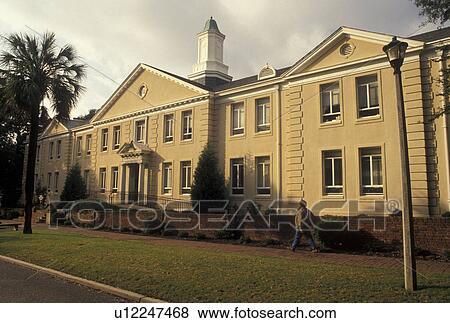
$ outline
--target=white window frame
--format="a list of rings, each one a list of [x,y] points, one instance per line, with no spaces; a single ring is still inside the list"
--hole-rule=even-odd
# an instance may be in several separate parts
[[[90,134],[86,135],[86,154],[87,156],[91,155],[92,138],[92,136],[93,135]]]
[[[174,141],[174,115],[173,113],[171,114],[167,114],[163,116],[164,122],[163,135],[164,141],[165,143],[169,143]],[[166,124],[169,123],[169,125]]]
[[[109,133],[109,129],[108,128],[105,128],[101,129],[101,151],[104,152],[108,150]]]
[[[271,195],[271,188],[270,184],[272,180],[271,175],[271,160],[270,156],[259,156],[255,158],[256,164],[256,183],[257,195]],[[258,179],[259,174],[258,167],[259,169],[260,165],[262,165],[263,172],[262,174],[262,178],[263,186],[258,186],[259,181],[259,177]],[[266,170],[265,165],[268,165],[269,186],[267,186],[267,184],[265,180],[266,176]],[[266,190],[270,191],[268,193],[264,192],[261,192],[261,190]],[[264,159],[263,162],[260,162],[261,159]]]
[[[50,172],[48,172],[47,177],[48,175],[47,179],[47,183],[48,184],[47,187],[48,185],[47,189],[49,193],[51,191],[52,183],[52,173]]]
[[[146,143],[147,122],[146,120],[147,119],[138,119],[140,120],[135,120],[134,125],[134,137],[136,142],[139,143]],[[142,138],[138,139],[139,136],[142,136]],[[142,123],[142,126],[139,125]]]
[[[240,136],[245,134],[245,107],[243,102],[239,102],[241,103],[236,103],[231,105],[231,135],[234,136]],[[234,122],[235,118],[234,117],[236,110],[238,114],[237,113],[238,119],[238,125],[235,125]]]
[[[61,157],[61,155],[62,141],[61,139],[57,140],[56,149],[57,160],[58,159],[62,158]]]
[[[81,157],[82,153],[82,136],[78,136],[76,139],[76,145],[77,157]]]
[[[183,195],[190,195],[191,191],[192,181],[192,162],[190,161],[181,161],[180,163],[180,167],[181,183],[180,181],[181,193]],[[184,182],[186,182],[186,186],[185,184]]]
[[[186,111],[182,111],[182,133],[181,140],[183,141],[192,140],[193,138],[193,111],[191,110],[184,110]]]
[[[380,106],[379,83],[379,78],[377,74],[372,74],[374,75],[368,75],[359,77],[356,79],[357,89],[357,105],[358,109],[357,114],[358,119],[370,118],[371,117],[376,117],[380,115]],[[376,84],[377,88],[377,97],[378,105],[372,107],[370,104],[371,99],[370,92],[370,85],[372,84]],[[366,97],[367,103],[366,101],[367,107],[365,108],[361,108],[360,106],[359,89],[361,87],[365,87],[366,89]],[[360,116],[360,112],[363,111],[371,111],[374,110],[378,110],[378,113],[374,115],[368,116]],[[371,82],[363,81],[364,78],[370,78],[372,77],[376,78],[376,80]]]
[[[54,143],[52,140],[49,144],[49,158],[50,160],[54,158],[53,157]]]
[[[99,170],[99,185],[100,191],[104,193],[106,190],[106,181],[107,169],[105,167],[101,167]]]
[[[258,133],[265,132],[269,132],[271,129],[271,122],[270,118],[271,114],[271,106],[270,97],[263,97],[265,98],[260,98],[255,101],[255,106],[256,106],[255,110],[256,114],[255,116],[256,124],[256,132]],[[262,118],[264,120],[259,120],[259,109],[263,109]],[[259,103],[262,101],[267,101],[267,103]]]
[[[322,157],[323,179],[323,194],[329,196],[342,196],[344,187],[344,168],[343,151],[340,149],[335,149],[331,150],[327,150],[322,152]],[[335,167],[335,163],[339,158],[341,161],[341,165],[342,185],[336,185]],[[327,160],[331,160],[331,179],[332,185],[326,185],[327,180],[326,177],[326,169],[325,165]],[[342,192],[334,193],[328,193],[326,189],[340,189]],[[336,156],[330,155],[337,153],[335,152],[340,152],[340,156]]]
[[[113,126],[113,150],[116,150],[120,148],[121,134],[121,126],[119,125],[115,125],[117,126]]]
[[[339,121],[341,120],[341,113],[342,109],[341,109],[340,86],[339,82],[335,82],[331,83],[320,85],[320,89],[321,113],[321,123],[327,123]],[[330,113],[324,113],[325,107],[324,108],[323,95],[328,93],[330,105]],[[339,111],[337,112],[334,111],[334,102],[333,98],[336,91],[339,98]],[[324,117],[337,117],[332,120],[326,121]]]
[[[172,195],[173,189],[173,163],[171,162],[165,162],[163,163],[162,172],[162,182],[163,194],[166,195]]]
[[[59,171],[57,171],[56,173],[55,171],[54,182],[54,191],[57,192],[58,192],[58,188],[59,176]]]
[[[119,181],[119,167],[115,166],[114,166],[112,167],[111,168],[111,190],[112,192],[116,192],[118,191]]]
[[[234,158],[230,160],[231,193],[233,195],[244,195],[245,188],[245,173],[244,158]],[[238,186],[233,185],[233,180],[235,170],[237,173],[237,185],[238,185],[242,178],[242,186]]]
[[[383,161],[383,153],[382,148],[378,146],[379,147],[374,147],[360,148],[360,156],[359,160],[360,166],[360,175],[361,191],[361,195],[384,195],[384,176],[383,172],[384,168]],[[373,161],[374,157],[379,157],[381,164],[381,172],[382,184],[374,184],[374,174],[373,167],[374,163]],[[369,164],[370,184],[366,186],[363,182],[363,161],[362,163],[363,158],[369,158]],[[370,192],[368,193],[364,192],[365,188],[373,189],[377,189],[381,188],[381,192]],[[371,149],[379,149],[380,153],[366,153],[364,152]]]

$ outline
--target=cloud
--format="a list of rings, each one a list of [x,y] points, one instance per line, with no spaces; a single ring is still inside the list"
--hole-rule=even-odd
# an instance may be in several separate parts
[[[15,32],[31,32],[26,25],[40,32],[48,30],[55,32],[60,45],[71,43],[87,63],[106,74],[108,79],[90,67],[85,85],[87,89],[73,115],[85,113],[92,108],[99,108],[123,80],[140,61],[185,76],[190,73],[195,60],[197,47],[196,36],[211,15],[217,20],[220,30],[226,35],[224,59],[235,79],[254,74],[267,62],[278,68],[290,65],[295,62],[337,28],[342,25],[401,35],[408,35],[418,31],[421,20],[416,9],[410,0],[384,0],[372,1],[350,0],[219,0],[215,1],[201,0],[180,1],[176,0],[131,0],[127,1],[109,0],[94,1],[90,0],[62,1],[3,0],[0,4],[0,35]]]

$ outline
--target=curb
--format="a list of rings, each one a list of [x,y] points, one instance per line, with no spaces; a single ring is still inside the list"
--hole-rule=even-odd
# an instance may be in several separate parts
[[[115,287],[101,283],[79,277],[75,276],[59,271],[44,267],[6,256],[0,255],[0,259],[13,264],[32,269],[37,271],[46,273],[87,287],[105,292],[112,295],[134,302],[141,303],[166,303],[165,301],[150,297],[137,293]]]

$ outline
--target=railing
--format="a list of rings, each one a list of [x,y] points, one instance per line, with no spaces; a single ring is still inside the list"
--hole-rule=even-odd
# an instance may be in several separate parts
[[[192,209],[193,205],[191,201],[186,199],[178,199],[166,196],[160,196],[144,194],[136,192],[105,191],[100,191],[95,194],[91,194],[90,198],[100,199],[111,204],[116,205],[125,205],[129,206],[131,205],[149,207],[156,209],[163,209],[167,211],[174,211],[179,212],[184,211],[188,211]]]

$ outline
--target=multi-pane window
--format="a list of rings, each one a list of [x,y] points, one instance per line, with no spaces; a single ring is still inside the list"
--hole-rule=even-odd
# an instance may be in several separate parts
[[[40,150],[41,146],[39,145],[37,145],[37,150],[36,157],[37,155],[36,159],[38,163],[40,159],[40,154],[41,148]]]
[[[164,142],[172,142],[174,138],[174,114],[164,115]]]
[[[80,136],[81,137],[77,137],[76,142],[76,147],[77,155],[79,158],[82,154],[82,137]]]
[[[108,149],[108,129],[106,128],[101,130],[101,150],[103,151],[107,151]]]
[[[238,195],[244,194],[244,162],[243,158],[238,158],[236,159],[232,159],[231,162],[231,193],[237,195]]]
[[[183,111],[182,114],[182,140],[187,140],[192,139],[193,131],[193,127],[192,110],[187,110],[189,111]]]
[[[343,173],[342,150],[332,150],[328,151],[323,151],[323,165],[324,187],[324,195],[339,195],[343,194]]]
[[[99,187],[101,192],[105,192],[106,190],[106,168],[100,168],[99,173]]]
[[[360,77],[356,79],[357,84],[358,106],[358,118],[362,118],[367,117],[379,115],[380,111],[379,103],[378,90],[378,82],[377,75],[368,76]]]
[[[88,134],[86,137],[86,155],[90,155],[91,153],[92,139],[92,135]]]
[[[321,122],[323,123],[341,119],[340,98],[339,83],[335,82],[330,84],[321,85],[320,89],[321,93]]]
[[[172,167],[172,163],[168,162],[163,164],[163,194],[172,194],[172,178],[173,174]]]
[[[366,148],[360,149],[360,156],[361,178],[361,191],[363,195],[376,194],[383,194],[383,186],[382,163],[382,156],[380,147],[373,147],[371,148]]]
[[[52,173],[50,172],[46,175],[48,176],[47,179],[47,188],[49,192],[51,191],[52,183]]]
[[[256,159],[257,185],[257,194],[264,195],[270,195],[271,191],[270,174],[270,159],[267,155],[266,157],[257,157]]]
[[[118,149],[120,146],[120,139],[121,133],[120,126],[114,126],[113,129],[113,149]]]
[[[270,118],[270,100],[267,96],[267,98],[264,98],[256,100],[256,132],[258,132],[269,131],[271,123]]]
[[[245,116],[244,103],[236,103],[231,106],[232,114],[232,125],[231,134],[233,135],[237,135],[244,134],[245,124]]]
[[[56,153],[57,159],[61,158],[61,154],[62,142],[63,141],[59,140],[58,139],[56,149]]]
[[[54,191],[57,192],[58,192],[59,175],[59,172],[55,172],[54,181]]]
[[[140,143],[144,143],[145,141],[145,120],[139,120],[135,122],[135,138],[136,142]]]
[[[53,159],[53,158],[54,142],[50,142],[49,145],[49,159]]]
[[[189,161],[182,161],[180,166],[181,172],[181,193],[184,194],[190,194],[191,190],[191,179],[192,173],[191,162]]]
[[[112,167],[111,170],[111,188],[113,192],[117,192],[118,188],[119,172],[118,167]]]
[[[84,179],[86,187],[86,190],[89,191],[90,176],[90,172],[87,168],[85,171],[84,169]]]

